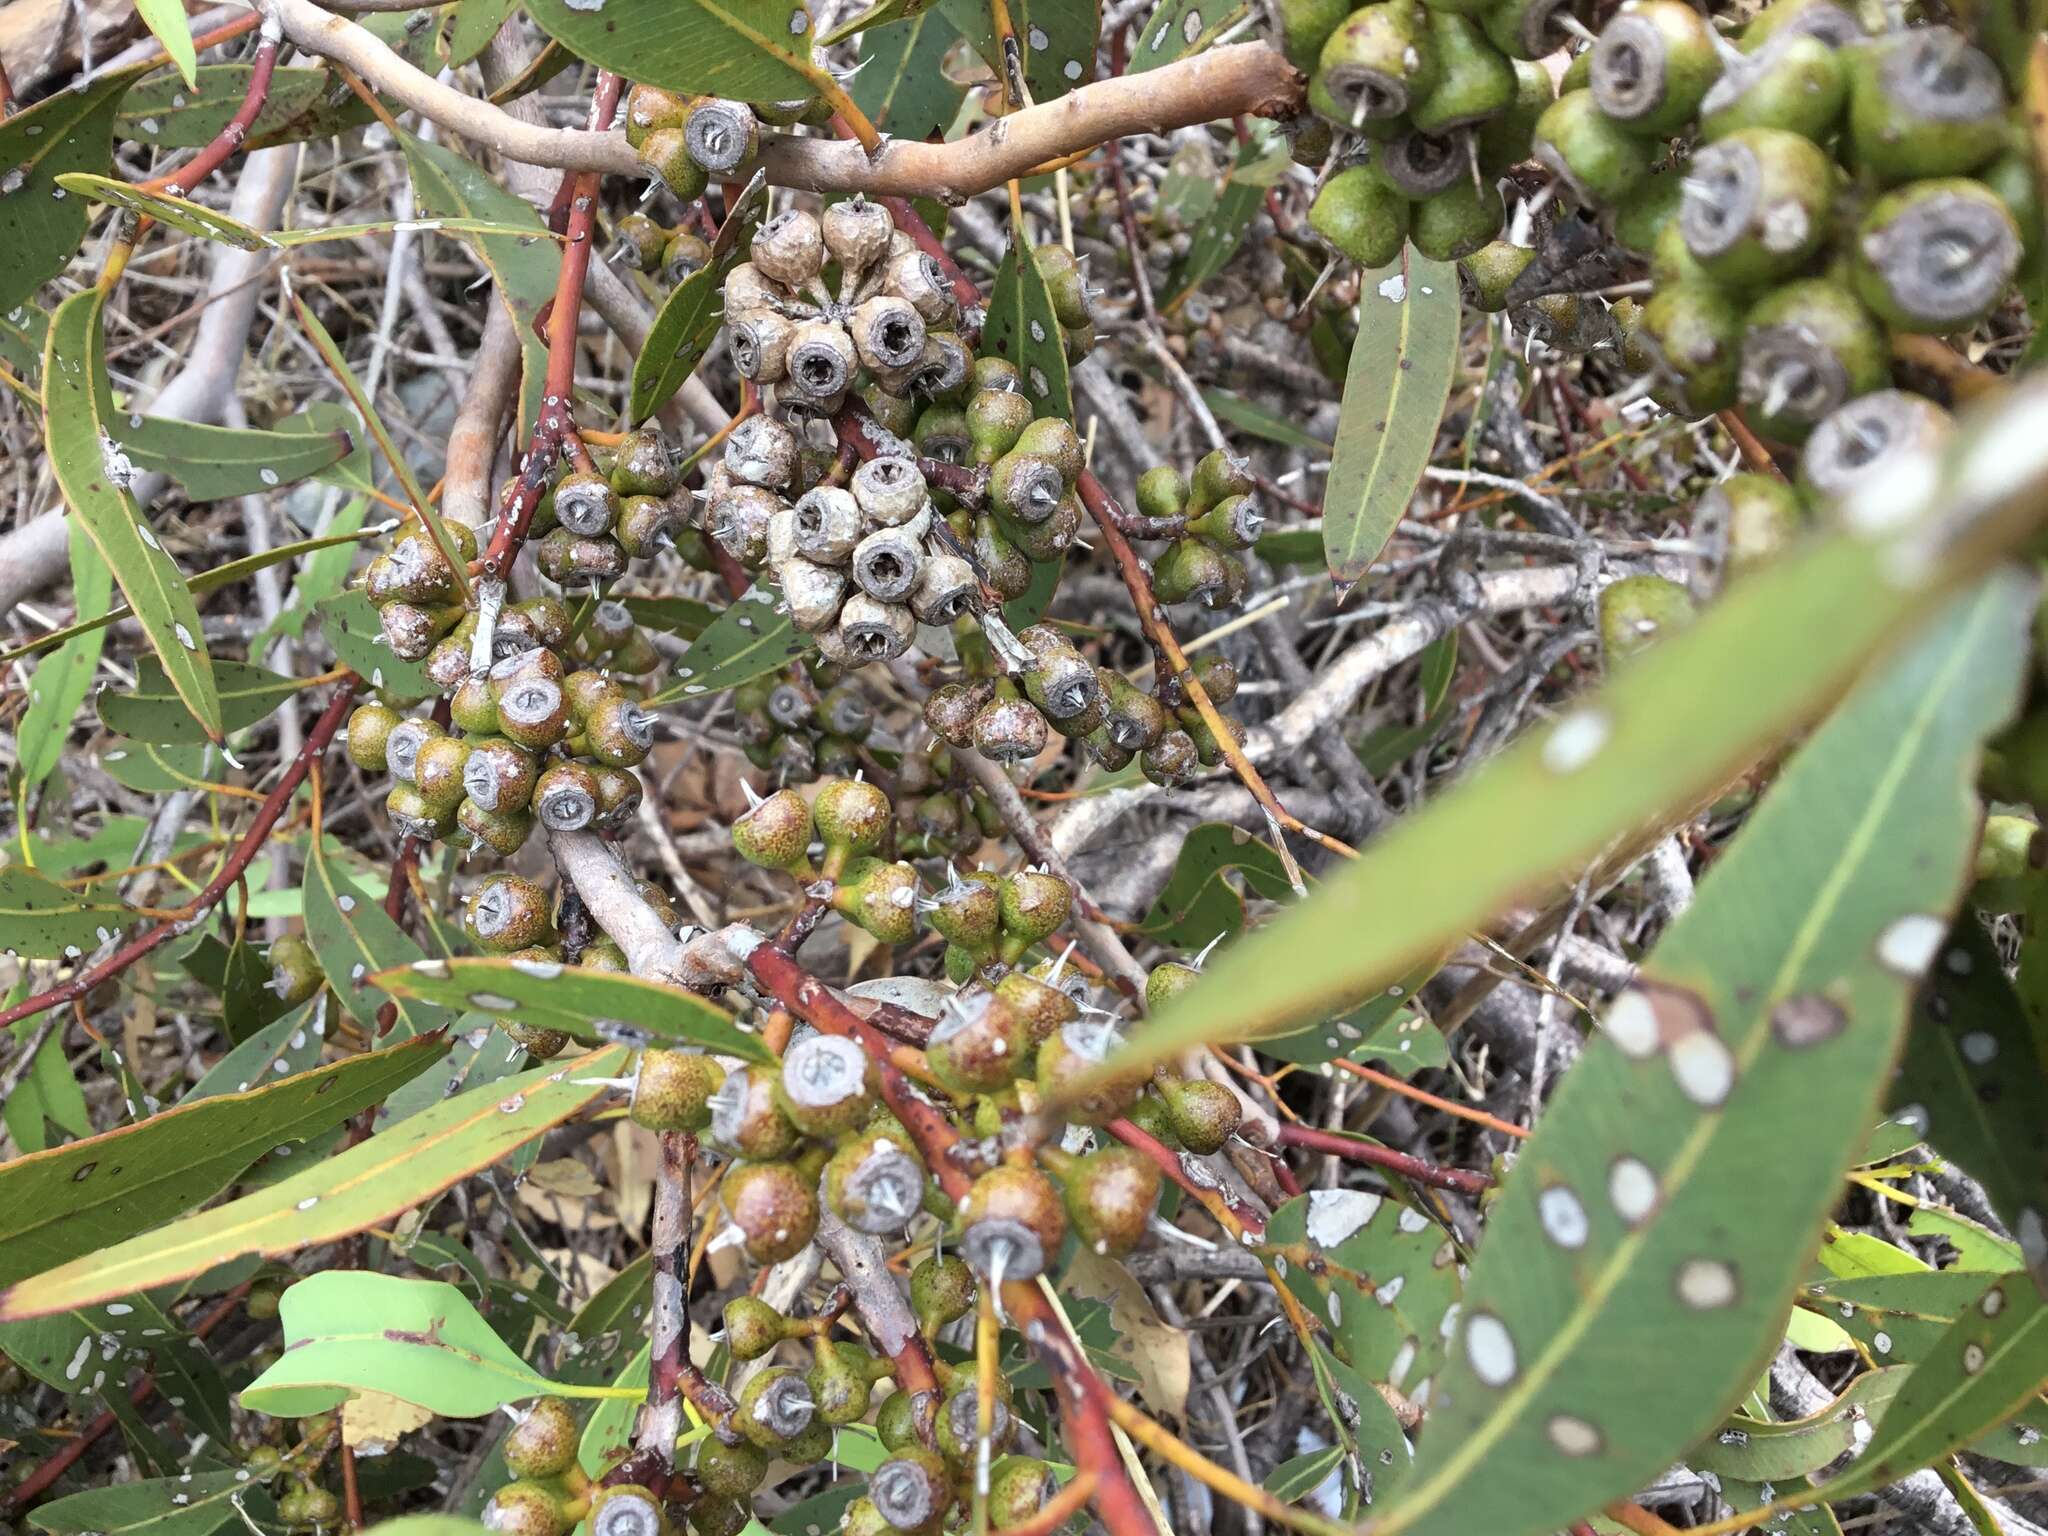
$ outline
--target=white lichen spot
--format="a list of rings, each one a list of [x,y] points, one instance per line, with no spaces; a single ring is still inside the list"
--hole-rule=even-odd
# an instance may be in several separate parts
[[[1718,1108],[1726,1102],[1735,1081],[1736,1069],[1732,1054],[1718,1036],[1705,1028],[1690,1030],[1670,1045],[1667,1054],[1673,1077],[1683,1095],[1700,1108]]]
[[[1545,1430],[1553,1446],[1564,1455],[1577,1458],[1597,1454],[1602,1448],[1603,1440],[1597,1428],[1586,1420],[1570,1414],[1559,1413],[1551,1417]]]
[[[1405,300],[1406,292],[1406,274],[1396,273],[1381,281],[1376,287],[1379,295],[1391,303],[1398,304]]]
[[[1958,1047],[1965,1059],[1972,1064],[1980,1066],[1990,1063],[1998,1055],[1999,1044],[1995,1036],[1986,1031],[1972,1031],[1963,1035],[1958,1042]]]
[[[1494,1314],[1475,1311],[1465,1331],[1465,1347],[1468,1362],[1477,1377],[1487,1386],[1502,1387],[1514,1379],[1518,1367],[1514,1342],[1505,1324]]]
[[[1370,1221],[1382,1204],[1382,1196],[1365,1191],[1341,1189],[1319,1189],[1310,1193],[1305,1235],[1314,1247],[1328,1251],[1345,1241]]]
[[[1377,1288],[1374,1293],[1375,1299],[1381,1306],[1391,1306],[1405,1287],[1405,1276],[1396,1275]]]
[[[1986,1361],[1986,1353],[1982,1345],[1973,1341],[1966,1344],[1962,1354],[1962,1366],[1966,1375],[1975,1375],[1981,1371]]]
[[[1918,913],[1906,915],[1892,922],[1879,937],[1876,957],[1884,967],[1898,975],[1916,980],[1924,976],[1930,968],[1945,934],[1946,925],[1940,918],[1931,914]]]
[[[1708,1258],[1692,1258],[1680,1265],[1675,1278],[1676,1291],[1683,1304],[1696,1310],[1716,1310],[1730,1305],[1737,1299],[1739,1288],[1735,1271],[1726,1261]]]
[[[1877,1354],[1886,1355],[1890,1353],[1893,1341],[1887,1332],[1879,1331],[1873,1336],[1872,1345],[1874,1350]]]
[[[1584,1205],[1570,1188],[1560,1184],[1544,1189],[1538,1198],[1539,1219],[1546,1234],[1561,1247],[1575,1250],[1585,1245],[1589,1234],[1589,1223]]]
[[[1552,772],[1561,775],[1574,773],[1591,762],[1608,739],[1610,726],[1606,716],[1594,709],[1580,709],[1566,716],[1552,729],[1541,750],[1542,763]]]
[[[1602,1029],[1628,1057],[1643,1060],[1656,1053],[1661,1033],[1655,1011],[1649,997],[1639,989],[1631,988],[1617,995],[1602,1022]]]
[[[1985,1318],[1994,1318],[2003,1310],[2005,1299],[2002,1287],[1994,1285],[1981,1297],[1977,1307]]]
[[[1625,1156],[1617,1159],[1610,1168],[1608,1190],[1610,1202],[1620,1219],[1630,1227],[1637,1226],[1651,1215],[1656,1206],[1659,1193],[1656,1176],[1647,1164],[1637,1158]]]
[[[1077,81],[1083,76],[1083,66],[1078,59],[1070,59],[1062,67],[1062,73],[1065,78],[1071,81]]]

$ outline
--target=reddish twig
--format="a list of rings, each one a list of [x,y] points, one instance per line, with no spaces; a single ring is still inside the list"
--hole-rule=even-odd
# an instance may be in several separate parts
[[[259,852],[296,791],[342,725],[362,680],[352,675],[341,684],[280,779],[259,808],[256,818],[214,879],[175,917],[133,938],[102,961],[84,969],[67,982],[0,1011],[0,1028],[85,997],[96,987],[120,973],[174,937],[188,933],[238,881]]]
[[[1178,1155],[1129,1119],[1116,1119],[1105,1128],[1119,1140],[1143,1154],[1159,1168],[1162,1174],[1208,1210],[1234,1239],[1244,1232],[1255,1238],[1264,1236],[1266,1219],[1264,1214],[1245,1204],[1226,1188],[1202,1186],[1189,1176]]]
[[[216,137],[179,168],[139,184],[139,191],[185,197],[241,148],[250,130],[265,105],[281,45],[281,33],[274,18],[264,21],[262,36],[253,63],[253,71],[241,106]]]
[[[1293,1122],[1280,1124],[1278,1138],[1283,1145],[1292,1145],[1378,1167],[1416,1183],[1476,1196],[1493,1185],[1493,1180],[1486,1175],[1471,1171],[1444,1167],[1355,1137]]]

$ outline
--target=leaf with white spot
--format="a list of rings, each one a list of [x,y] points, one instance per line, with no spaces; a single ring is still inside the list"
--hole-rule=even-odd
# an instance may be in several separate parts
[[[376,1033],[380,1008],[391,1003],[410,1033],[424,1034],[446,1023],[453,1015],[449,1010],[409,998],[388,999],[372,985],[372,973],[394,966],[407,966],[424,958],[424,951],[389,918],[379,902],[365,895],[335,863],[322,838],[312,839],[304,880],[305,935],[337,997],[358,1025]]]
[[[300,1142],[343,1121],[368,1104],[377,1102],[437,1060],[446,1048],[439,1040],[423,1040],[287,1077],[231,1084],[220,1094],[185,1102],[134,1124],[0,1165],[0,1285],[76,1259],[134,1236],[216,1195],[249,1166],[278,1145]]]
[[[683,93],[701,93],[754,102],[809,98],[816,93],[819,71],[812,61],[813,21],[802,0],[530,0],[526,8],[536,24],[579,57],[640,82]]]
[[[1069,369],[1062,333],[1047,284],[1034,261],[1027,259],[1027,250],[1019,233],[1015,231],[989,296],[982,335],[982,352],[1005,358],[1017,367],[1023,379],[1023,392],[1039,418],[1051,416],[1070,420],[1073,413]]]
[[[374,606],[362,590],[352,590],[313,605],[324,637],[338,662],[356,671],[371,686],[401,698],[429,698],[439,691],[426,676],[424,659],[415,663],[398,658],[384,639],[381,622]]]
[[[731,602],[696,638],[672,670],[674,681],[655,702],[696,698],[718,693],[778,670],[804,655],[810,647],[809,637],[797,631],[786,612],[779,611],[779,598],[772,587],[753,587]]]
[[[0,268],[0,314],[11,310],[61,270],[78,249],[88,229],[87,200],[64,191],[55,178],[75,171],[107,171],[112,165],[111,140],[116,111],[125,92],[148,68],[132,67],[90,79],[84,90],[60,90],[0,123],[0,250],[8,253]]]
[[[1924,638],[1876,672],[1801,748],[1659,944],[1562,1085],[1491,1210],[1445,1369],[1436,1380],[1413,1474],[1397,1507],[1380,1510],[1381,1531],[1527,1533],[1549,1532],[1642,1485],[1710,1432],[1751,1385],[1781,1338],[1783,1316],[1873,1116],[1914,989],[1934,954],[1975,847],[1977,745],[2013,708],[2029,594],[2020,580],[2000,575],[1949,606]],[[1689,1364],[1642,1392],[1640,1364],[1677,1353]]]
[[[164,675],[199,731],[217,741],[225,735],[212,661],[202,642],[199,614],[182,574],[162,546],[128,488],[133,468],[112,437],[114,414],[107,377],[101,317],[107,294],[93,287],[66,298],[51,319],[44,358],[44,424],[49,463],[67,503],[115,577],[157,655]]]
[[[892,25],[876,27],[861,39],[859,72],[849,84],[850,93],[877,128],[897,138],[919,140],[948,129],[958,115],[966,89],[948,76],[942,67],[947,53],[959,39],[959,33],[943,15],[919,8]],[[842,33],[860,29],[842,26]]]
[[[264,494],[319,474],[346,459],[356,446],[346,428],[323,428],[303,417],[295,417],[266,430],[224,427],[157,417],[120,416],[113,426],[114,435],[139,470],[163,472],[178,482],[193,502],[205,502],[243,494]]]
[[[338,1240],[390,1219],[501,1159],[583,1110],[608,1091],[605,1081],[623,1070],[629,1053],[618,1047],[556,1061],[521,1075],[449,1099],[275,1185],[77,1259],[0,1290],[0,1322],[35,1317],[190,1278],[220,1263],[250,1254],[275,1257]],[[426,1049],[424,1042],[409,1042],[363,1059],[376,1061],[397,1050]],[[308,1073],[279,1086],[282,1092],[309,1081]]]
[[[97,695],[95,707],[102,724],[111,731],[136,741],[178,746],[197,746],[209,738],[187,707],[183,695],[156,660],[144,657],[137,665],[135,686],[122,691],[108,686]],[[264,719],[306,687],[303,680],[248,663],[218,660],[213,666],[219,720],[229,732],[242,730]]]
[[[104,645],[105,627],[97,623],[109,612],[113,584],[111,573],[79,523],[74,522],[68,532],[75,612],[83,628],[62,642],[54,655],[37,664],[29,685],[29,706],[17,726],[21,770],[25,785],[38,786],[59,764],[74,718],[91,688]],[[4,946],[4,931],[0,931],[0,946]]]
[[[1007,10],[1029,93],[1034,102],[1048,102],[1094,79],[1101,18],[1098,0],[1009,0]],[[983,0],[942,0],[940,10],[1000,77],[1005,68],[989,5]]]
[[[22,865],[0,866],[0,952],[33,959],[79,958],[119,936],[135,917],[124,904],[78,895]]]
[[[1245,17],[1247,6],[1227,0],[1162,0],[1140,29],[1125,72],[1130,75],[1143,73],[1210,46],[1218,36]]]
[[[727,1011],[697,994],[623,973],[526,959],[469,957],[449,960],[432,959],[378,972],[366,978],[369,985],[404,1003],[470,1010],[495,1018],[516,1019],[529,1027],[559,1030],[580,1041],[618,1040],[630,1043],[692,1044],[710,1052],[768,1064],[776,1059],[757,1035],[740,1028]]]
[[[1198,949],[1216,939],[1237,936],[1245,923],[1245,896],[1225,876],[1235,870],[1249,891],[1267,900],[1284,901],[1292,895],[1283,864],[1270,846],[1229,823],[1206,823],[1191,830],[1181,845],[1172,875],[1138,926],[1141,933],[1173,948]]]
[[[1869,1428],[1879,1422],[1912,1372],[1901,1368],[1887,1368],[1858,1375],[1830,1404],[1805,1418],[1783,1421],[1761,1420],[1735,1414],[1689,1452],[1684,1461],[1695,1470],[1754,1483],[1770,1482],[1783,1487],[1793,1479],[1813,1474],[1869,1439]]]
[[[212,141],[246,102],[253,64],[204,64],[197,69],[196,90],[167,75],[138,84],[121,99],[115,127],[121,137],[155,149],[199,149]],[[273,70],[265,103],[248,134],[252,142],[281,127],[319,101],[332,78],[322,69],[282,67]]]
[[[275,1522],[275,1506],[268,1491],[242,1470],[199,1471],[174,1477],[111,1484],[87,1489],[39,1506],[27,1518],[30,1525],[52,1536],[212,1536],[217,1531],[246,1529],[244,1520],[261,1520],[266,1527]]]

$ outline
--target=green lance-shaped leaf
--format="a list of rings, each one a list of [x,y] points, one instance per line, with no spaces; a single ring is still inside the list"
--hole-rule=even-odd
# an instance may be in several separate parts
[[[2048,1163],[2048,1083],[2029,1022],[1994,944],[1973,914],[1958,920],[1930,989],[1920,998],[1907,1040],[1903,1068],[1894,1085],[1892,1109],[1981,1182],[2008,1229],[2022,1237],[2022,1250],[2039,1285],[2048,1290]]]
[[[1912,1374],[1909,1369],[1895,1367],[1867,1372],[1855,1378],[1832,1403],[1805,1418],[1776,1422],[1735,1415],[1687,1454],[1685,1463],[1696,1470],[1752,1483],[1787,1484],[1791,1479],[1808,1476],[1853,1450],[1883,1419],[1897,1393]]]
[[[1715,790],[1835,698],[1873,654],[1897,643],[1936,610],[1931,601],[2026,536],[2048,504],[2048,384],[2021,386],[1996,405],[1968,417],[1945,448],[1911,460],[1841,513],[1845,526],[1734,584],[1698,622],[1616,669],[1603,688],[1377,841],[1364,856],[1326,878],[1313,896],[1231,947],[1096,1075],[1101,1080],[1203,1043],[1253,1040],[1343,1012],[1514,902],[1551,890],[1620,841],[1638,838]]]
[[[1302,429],[1300,425],[1237,394],[1219,388],[1207,387],[1202,390],[1202,398],[1219,420],[1250,434],[1284,446],[1296,447],[1319,456],[1327,456],[1332,444]]]
[[[1283,865],[1271,847],[1233,825],[1218,823],[1195,827],[1183,842],[1171,877],[1139,925],[1140,931],[1164,944],[1183,949],[1198,949],[1221,937],[1233,937],[1244,928],[1244,896],[1224,876],[1235,869],[1250,889],[1270,900],[1287,900],[1292,892]]]
[[[220,1470],[90,1488],[40,1506],[28,1515],[28,1524],[53,1536],[207,1536],[231,1528],[242,1530],[245,1518],[272,1524],[276,1513],[270,1494],[244,1470]]]
[[[679,92],[709,94],[760,103],[815,95],[819,71],[812,63],[813,20],[801,0],[609,0],[594,9],[584,0],[529,0],[528,12],[542,29],[582,58],[638,81]]]
[[[425,952],[388,917],[380,903],[363,894],[336,865],[322,838],[311,843],[304,880],[304,912],[307,938],[330,984],[353,1019],[366,1028],[376,1029],[379,1011],[388,999],[373,986],[371,973],[421,960]],[[411,1033],[425,1033],[447,1022],[451,1014],[431,1003],[397,998],[397,1015]]]
[[[897,138],[919,140],[948,128],[958,115],[966,89],[948,78],[942,67],[947,52],[959,41],[959,33],[941,13],[912,6],[905,6],[894,24],[873,26],[861,40],[859,72],[848,85],[855,102],[878,128]],[[849,24],[837,30],[847,34],[864,29]]]
[[[193,721],[208,738],[222,740],[224,728],[212,661],[202,643],[198,611],[183,577],[154,534],[128,488],[133,468],[116,444],[100,320],[106,295],[95,287],[66,298],[51,319],[44,360],[45,439],[50,464],[67,503],[113,573],[162,664],[164,674]]]
[[[1007,8],[1028,92],[1034,102],[1048,102],[1094,78],[1101,19],[1098,0],[1011,0]],[[1007,78],[1004,61],[987,0],[943,0],[940,9],[998,75]]]
[[[2035,1398],[2048,1378],[2048,1304],[2026,1276],[2014,1274],[1999,1278],[1959,1314],[1924,1360],[1911,1369],[1876,1434],[1849,1470],[1824,1485],[1824,1496],[1833,1501],[1881,1486],[1948,1455],[1999,1424]]]
[[[1062,332],[1049,290],[1019,231],[1015,231],[989,296],[982,332],[982,350],[1005,358],[1017,367],[1036,416],[1071,419],[1073,413],[1069,369]]]
[[[616,1047],[552,1064],[445,1101],[265,1190],[186,1218],[0,1290],[0,1321],[16,1320],[95,1303],[200,1274],[213,1266],[250,1253],[272,1258],[348,1236],[389,1219],[449,1187],[579,1113],[608,1091],[604,1080],[622,1071],[629,1053]]]
[[[328,1270],[308,1277],[286,1291],[279,1306],[286,1344],[281,1358],[239,1394],[243,1408],[275,1416],[301,1417],[328,1410],[361,1391],[373,1391],[449,1417],[478,1417],[525,1398],[551,1393],[579,1396],[607,1396],[607,1389],[555,1382],[530,1368],[452,1284],[358,1271]]]
[[[103,75],[81,92],[63,90],[0,123],[0,247],[8,256],[0,271],[0,314],[9,311],[62,269],[80,247],[88,227],[87,201],[64,191],[55,178],[69,172],[109,170],[114,113],[126,89],[146,70],[131,68]]]
[[[145,659],[136,667],[136,683],[131,690],[104,687],[96,697],[96,710],[107,729],[137,741],[178,746],[198,746],[209,738],[187,708],[182,693],[155,660]],[[260,722],[306,686],[304,681],[248,663],[219,661],[212,664],[220,721],[232,733]]]
[[[695,698],[733,688],[786,666],[810,649],[809,638],[796,630],[787,614],[776,610],[777,595],[773,588],[755,585],[732,602],[700,633],[674,667],[675,682],[654,702],[668,702],[678,698]]]
[[[7,1284],[96,1252],[155,1227],[219,1193],[245,1169],[278,1145],[305,1141],[382,1098],[442,1057],[447,1047],[439,1038],[424,1038],[306,1072],[173,1107],[138,1123],[0,1165],[0,1284]]]
[[[160,418],[128,415],[112,423],[116,437],[138,469],[162,472],[177,481],[195,503],[245,494],[263,494],[314,476],[346,459],[355,446],[347,430],[263,430],[225,427]]]
[[[0,953],[31,959],[78,958],[117,938],[135,916],[130,909],[118,902],[79,895],[18,864],[0,868]]]
[[[247,251],[261,250],[274,244],[265,234],[242,222],[182,196],[153,191],[111,177],[88,172],[72,172],[57,177],[61,189],[82,200],[119,208],[197,237]]]
[[[1493,1208],[1404,1498],[1379,1512],[1375,1531],[1547,1533],[1637,1487],[1707,1434],[1750,1385],[1780,1338],[1782,1316],[1877,1106],[1912,991],[1933,964],[1974,843],[1977,743],[2013,706],[2029,595],[2018,578],[2000,575],[1949,606],[1927,635],[1874,675],[1803,747],[1663,939],[1558,1092]],[[1648,1394],[1630,1365],[1683,1345],[1690,1366]]]
[[[401,697],[428,698],[438,690],[427,677],[424,660],[413,662],[399,659],[384,640],[376,608],[361,590],[353,590],[315,604],[323,634],[339,663],[354,670],[373,687]]]
[[[1191,233],[1188,248],[1169,274],[1160,303],[1161,311],[1172,311],[1202,284],[1221,272],[1237,249],[1250,222],[1263,203],[1267,191],[1291,164],[1283,141],[1277,132],[1255,131],[1239,149],[1236,160],[1218,198]]]
[[[1324,503],[1323,543],[1332,579],[1347,584],[1363,578],[1405,513],[1432,453],[1457,362],[1460,328],[1460,292],[1455,268],[1406,248],[1391,265],[1360,274],[1360,324],[1351,354]]]
[[[371,975],[367,983],[393,996],[561,1031],[583,1042],[608,1040],[692,1044],[712,1052],[768,1064],[776,1059],[756,1035],[740,1028],[726,1011],[693,993],[621,973],[566,966],[551,961],[499,958],[431,958]]]
[[[137,83],[121,100],[114,127],[121,137],[157,149],[199,149],[217,137],[246,101],[253,64],[211,64],[198,67],[196,89],[168,76]],[[262,137],[314,105],[331,81],[324,69],[284,67],[273,70],[267,98],[250,131],[251,141]]]
[[[723,318],[723,284],[729,272],[745,258],[749,241],[768,210],[769,197],[764,174],[757,173],[719,228],[708,263],[677,284],[663,303],[634,364],[629,395],[629,419],[643,423],[666,403],[695,369],[716,335]]]
[[[1125,73],[1137,74],[1159,67],[1185,55],[1203,51],[1223,33],[1243,18],[1247,8],[1243,3],[1232,4],[1225,0],[1162,0],[1137,34],[1138,39]]]
[[[105,642],[103,620],[110,606],[113,583],[111,573],[82,527],[75,521],[67,532],[75,609],[81,624],[77,632],[62,641],[55,655],[37,665],[29,686],[29,705],[18,726],[21,771],[26,785],[39,785],[57,767],[73,720],[90,689]]]
[[[135,0],[135,10],[170,58],[188,87],[196,87],[196,51],[190,23],[181,0]]]

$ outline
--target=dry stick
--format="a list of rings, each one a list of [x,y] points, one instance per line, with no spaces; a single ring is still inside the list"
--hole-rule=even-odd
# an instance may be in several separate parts
[[[872,156],[858,143],[764,133],[760,153],[736,178],[764,169],[770,183],[814,191],[933,197],[954,204],[1068,155],[1129,134],[1165,132],[1237,113],[1278,117],[1299,108],[1304,82],[1279,52],[1264,44],[1243,42],[1173,62],[1134,80],[1109,79],[1083,87],[1053,102],[1008,115],[992,128],[951,144],[891,140]],[[345,64],[403,106],[512,158],[553,168],[643,177],[648,173],[622,133],[536,127],[442,83],[407,63],[365,28],[326,12],[310,0],[265,0],[274,4],[288,39],[306,51]]]
[[[1004,1286],[1005,1307],[1027,1343],[1051,1374],[1060,1405],[1063,1432],[1078,1467],[1098,1477],[1095,1513],[1111,1536],[1156,1536],[1158,1528],[1121,1459],[1110,1426],[1112,1395],[1089,1364],[1040,1287],[1031,1282],[1012,1282]],[[747,968],[757,982],[782,1004],[820,1030],[856,1039],[876,1062],[883,1097],[908,1132],[945,1193],[958,1204],[965,1199],[974,1179],[960,1156],[960,1137],[940,1109],[912,1091],[906,1078],[889,1062],[887,1041],[785,951],[763,942],[747,956]]]
[[[362,679],[347,675],[275,787],[267,795],[252,824],[219,872],[191,902],[178,909],[178,917],[145,931],[99,963],[86,967],[66,982],[0,1011],[0,1027],[85,997],[101,983],[117,975],[171,939],[191,931],[239,879],[256,856],[313,764],[325,751],[342,724]]]
[[[829,1207],[821,1205],[816,1242],[833,1260],[852,1295],[854,1307],[871,1342],[892,1361],[897,1388],[912,1394],[938,1391],[932,1360],[919,1334],[915,1320],[887,1265],[887,1255],[878,1238],[851,1230]]]
[[[716,1419],[730,1413],[734,1405],[730,1396],[704,1376],[689,1359],[688,1279],[684,1271],[690,1247],[691,1219],[689,1176],[697,1151],[696,1137],[686,1132],[662,1132],[659,1139],[660,1148],[651,1239],[650,1372],[647,1397],[634,1440],[638,1451],[655,1456],[665,1471],[672,1468],[674,1446],[682,1428],[682,1401],[686,1396],[708,1418]]]

